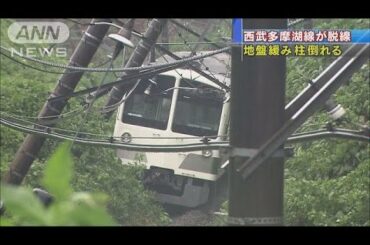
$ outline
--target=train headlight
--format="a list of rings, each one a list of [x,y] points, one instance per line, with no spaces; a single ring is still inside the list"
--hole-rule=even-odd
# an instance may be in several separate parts
[[[211,157],[212,155],[212,151],[210,150],[203,150],[202,153],[203,156],[206,157]]]
[[[121,137],[121,140],[123,143],[127,143],[131,142],[132,138],[131,134],[127,132],[123,133]]]

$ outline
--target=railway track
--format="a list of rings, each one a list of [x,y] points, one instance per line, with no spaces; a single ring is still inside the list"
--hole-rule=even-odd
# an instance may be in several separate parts
[[[221,206],[227,199],[228,193],[227,178],[226,173],[213,189],[212,197],[207,204],[201,206],[197,208],[188,208],[171,205],[164,205],[164,209],[166,210],[170,217],[172,221],[171,226],[216,226],[221,225],[225,223],[225,219],[219,215],[216,214],[219,210]]]

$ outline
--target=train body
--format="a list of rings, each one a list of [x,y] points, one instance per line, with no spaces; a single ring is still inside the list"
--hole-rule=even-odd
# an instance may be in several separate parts
[[[227,139],[229,120],[229,94],[216,84],[196,72],[189,69],[176,69],[158,75],[150,79],[143,79],[124,103],[121,104],[117,112],[114,135],[126,143],[145,144],[155,144],[160,145],[198,143],[205,139],[211,142],[223,141]],[[118,149],[117,154],[123,164],[144,164],[145,168],[143,179],[145,186],[155,191],[156,197],[160,202],[188,207],[197,207],[207,202],[213,186],[225,172],[222,166],[227,160],[227,156],[223,155],[219,150],[208,150],[188,152],[165,153],[139,152]],[[224,75],[209,73],[229,86],[230,80]]]

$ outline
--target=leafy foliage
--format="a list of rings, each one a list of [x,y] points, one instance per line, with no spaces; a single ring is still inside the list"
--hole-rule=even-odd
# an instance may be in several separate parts
[[[43,179],[43,185],[54,195],[56,199],[60,200],[64,200],[69,197],[72,191],[70,184],[71,179],[72,175],[72,158],[70,154],[68,154],[69,148],[67,144],[62,145],[61,149],[54,154],[49,161],[44,171],[45,175]]]
[[[73,163],[72,158],[69,152],[71,142],[61,145],[48,161],[43,179],[44,184],[49,193],[53,196],[54,200],[48,208],[44,207],[40,200],[33,194],[31,188],[8,186],[3,184],[1,188],[1,198],[3,199],[6,210],[13,219],[1,218],[1,225],[46,225],[50,226],[61,225],[115,225],[113,218],[106,212],[103,205],[107,202],[108,197],[104,194],[92,194],[84,192],[73,193],[70,183],[73,170]]]
[[[286,198],[288,201],[286,208],[286,223],[290,225],[364,225],[370,226],[369,215],[369,178],[364,178],[364,176],[369,176],[369,160],[367,159],[358,166],[357,168],[346,175],[336,178],[328,180],[322,179],[317,180],[297,179],[293,177],[287,179],[286,186]]]
[[[370,201],[369,190],[369,173],[370,168],[368,143],[329,139],[295,145],[295,156],[286,162],[285,171],[285,224],[293,225],[370,225],[370,218],[369,205]],[[337,91],[333,98],[346,109],[345,120],[337,124],[338,127],[346,128],[361,129],[361,125],[368,126],[369,112],[369,63],[367,63],[359,71],[355,73],[347,84]],[[312,79],[320,73],[333,59],[329,58],[316,59],[310,58],[288,59],[287,88],[287,101],[291,100],[307,83],[308,79]],[[369,28],[369,19],[347,20],[324,20],[314,20],[315,28],[330,29],[354,29]],[[317,111],[298,131],[304,131],[322,128],[330,120],[324,111]]]

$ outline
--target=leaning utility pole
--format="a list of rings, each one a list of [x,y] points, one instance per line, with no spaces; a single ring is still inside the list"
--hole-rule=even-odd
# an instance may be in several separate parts
[[[284,122],[285,86],[286,58],[281,56],[273,57],[268,56],[262,57],[243,56],[243,49],[239,46],[233,46],[232,51],[231,101],[230,144],[232,148],[230,159],[229,190],[229,225],[282,225],[283,207],[283,185],[284,161],[283,154],[276,154],[246,179],[236,170],[249,157],[256,152],[258,148],[280,128]],[[287,19],[243,19],[243,29],[287,29]]]
[[[5,174],[5,183],[18,185],[22,182],[34,160],[37,156],[46,138],[35,135],[27,135],[17,152],[8,172]],[[91,61],[109,28],[109,25],[91,25],[84,34],[69,61],[69,66],[87,67]],[[65,74],[61,75],[56,87],[49,97],[49,98],[71,94],[74,90],[83,75],[83,72],[74,72],[72,73],[67,69]],[[44,117],[53,117],[50,119],[56,119],[61,113],[67,103],[67,99],[65,100],[47,101],[38,115],[38,124],[53,126],[54,124],[42,119]],[[112,22],[108,19],[93,19],[91,23],[98,22]]]
[[[153,19],[150,23],[148,28],[143,37],[138,44],[135,49],[133,53],[127,63],[125,67],[138,67],[142,65],[145,59],[151,50],[160,34],[163,28],[167,23],[167,19]],[[123,85],[119,85],[115,86],[110,90],[107,101],[103,110],[108,108],[113,105],[119,102],[122,98],[124,94],[127,89],[124,83]],[[108,110],[103,113],[105,118],[109,118],[113,113],[114,110]],[[127,71],[122,74],[122,76],[125,76],[136,72],[134,71]]]
[[[169,37],[169,25],[165,25],[163,28],[161,36],[161,42],[164,43],[169,43],[170,38]],[[169,49],[170,47],[170,45],[166,44],[162,46],[166,47],[165,48]]]

